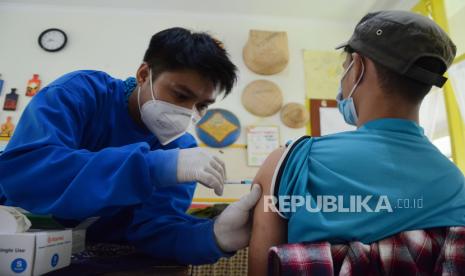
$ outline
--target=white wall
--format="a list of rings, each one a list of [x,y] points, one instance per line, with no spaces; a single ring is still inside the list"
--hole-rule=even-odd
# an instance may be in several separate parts
[[[24,96],[27,82],[34,73],[38,73],[45,85],[66,72],[81,69],[92,69],[103,70],[118,78],[125,78],[134,74],[140,64],[151,35],[166,28],[177,26],[185,27],[198,31],[206,31],[223,41],[234,63],[239,67],[240,73],[239,82],[231,95],[213,106],[229,109],[238,116],[243,126],[253,124],[276,124],[280,126],[282,143],[305,133],[305,129],[293,130],[282,125],[279,119],[279,114],[268,118],[261,119],[248,113],[239,102],[243,88],[252,80],[263,78],[276,82],[282,89],[285,103],[291,101],[304,103],[305,95],[302,49],[332,50],[335,45],[347,39],[353,29],[355,22],[343,22],[243,15],[233,14],[223,15],[177,12],[167,12],[114,9],[110,8],[74,8],[66,7],[10,4],[0,3],[0,71],[5,82],[0,102],[2,108],[5,95],[13,87],[17,88],[20,95],[18,111],[14,113],[1,110],[0,121],[4,122],[6,115],[14,114],[15,123],[19,120],[19,115],[30,99]],[[248,29],[278,30],[288,32],[290,59],[288,67],[282,72],[276,75],[266,77],[255,74],[246,68],[242,59],[242,49],[248,37]],[[61,28],[67,33],[69,41],[65,49],[58,53],[47,53],[38,46],[37,39],[41,31],[51,27]],[[254,176],[257,168],[246,167],[245,151],[240,149],[225,149],[225,154],[229,178],[249,178]],[[242,134],[237,143],[245,145],[245,138]]]

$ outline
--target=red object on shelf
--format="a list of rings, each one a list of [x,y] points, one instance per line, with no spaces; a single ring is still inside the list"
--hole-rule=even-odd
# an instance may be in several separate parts
[[[18,96],[18,95],[16,92],[16,88],[12,88],[10,93],[6,95],[3,109],[6,110],[11,111],[15,111],[17,106]]]
[[[189,208],[189,209],[196,208],[203,208],[210,207],[214,204],[202,203],[192,203]]]
[[[39,91],[41,83],[41,81],[38,74],[34,74],[32,79],[28,81],[26,96],[30,96],[31,97],[35,95]]]

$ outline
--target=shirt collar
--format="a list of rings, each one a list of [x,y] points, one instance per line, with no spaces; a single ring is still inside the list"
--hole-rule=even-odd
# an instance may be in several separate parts
[[[397,132],[408,133],[421,136],[424,136],[424,129],[415,122],[410,120],[394,118],[381,118],[383,119],[378,119],[370,121],[361,126],[358,130],[380,130]]]
[[[136,87],[137,86],[137,82],[135,78],[134,77],[130,77],[123,81],[123,85],[125,102],[128,103],[129,97]]]
[[[149,130],[138,125],[131,117],[129,113],[129,98],[131,94],[135,89],[137,86],[137,82],[135,78],[134,77],[130,77],[123,81],[124,103],[124,109],[127,114],[125,117],[127,121],[127,126],[131,128],[138,133],[143,137],[145,137],[149,136],[153,138],[154,136]]]

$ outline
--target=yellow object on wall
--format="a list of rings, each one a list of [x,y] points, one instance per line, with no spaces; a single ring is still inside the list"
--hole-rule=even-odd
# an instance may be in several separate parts
[[[306,94],[308,99],[322,99],[335,98],[336,96],[339,84],[339,79],[342,72],[342,65],[345,55],[337,51],[318,51],[304,50],[304,64],[306,87]]]
[[[457,57],[456,58],[454,61],[454,63],[456,63],[465,62],[465,54],[463,54]]]
[[[306,109],[309,115],[310,113],[309,99],[328,99],[336,97],[342,72],[342,65],[345,58],[344,54],[337,51],[324,51],[304,50],[304,68],[306,88],[306,95],[307,99],[305,102]],[[309,122],[307,125],[307,135],[311,135],[311,127]]]
[[[452,158],[455,164],[465,173],[465,128],[463,120],[461,116],[459,108],[454,91],[450,82],[451,81],[447,81],[443,88],[446,108],[448,124],[450,134]],[[412,10],[426,16],[429,16],[449,34],[448,20],[446,15],[444,1],[442,0],[421,0]]]

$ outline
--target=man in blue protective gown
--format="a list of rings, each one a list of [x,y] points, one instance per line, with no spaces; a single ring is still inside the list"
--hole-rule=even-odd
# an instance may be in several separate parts
[[[0,204],[18,206],[34,213],[49,214],[64,222],[78,222],[90,217],[101,217],[89,229],[89,238],[96,241],[127,242],[162,261],[190,264],[211,263],[224,256],[231,256],[235,251],[247,246],[250,236],[249,210],[254,206],[261,193],[259,186],[254,186],[249,194],[230,206],[215,220],[194,218],[185,213],[191,202],[196,182],[213,189],[221,196],[226,175],[224,162],[197,146],[196,141],[186,131],[192,122],[200,118],[221,92],[229,93],[235,83],[237,68],[230,60],[221,43],[204,33],[193,33],[183,28],[173,28],[159,32],[153,36],[135,77],[123,81],[98,71],[78,71],[67,74],[54,81],[34,97],[24,111],[14,134],[0,158]]]

